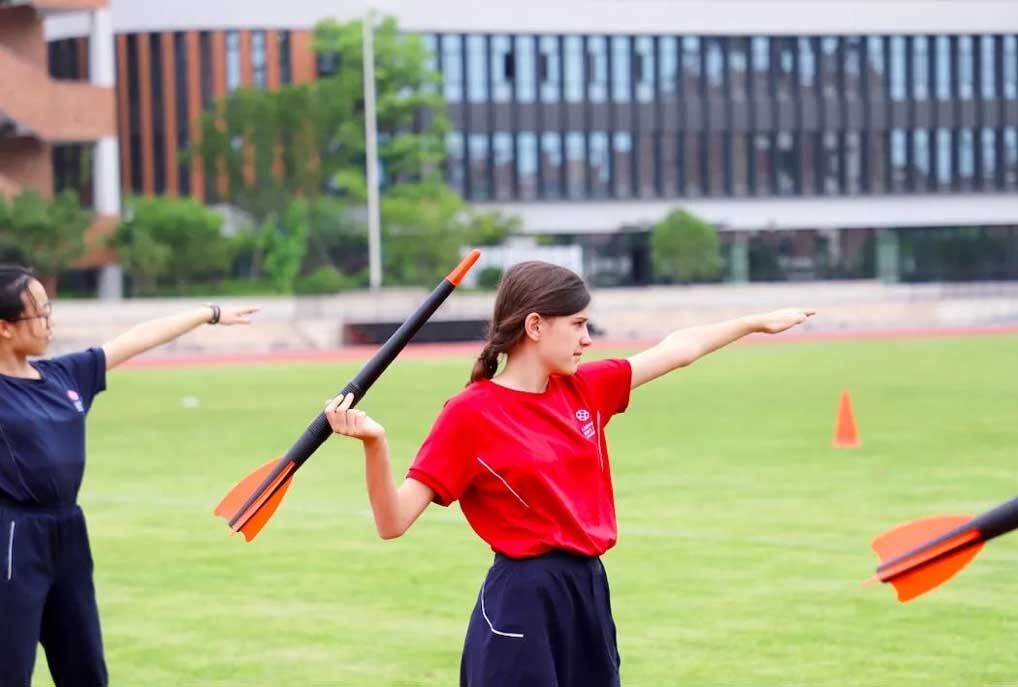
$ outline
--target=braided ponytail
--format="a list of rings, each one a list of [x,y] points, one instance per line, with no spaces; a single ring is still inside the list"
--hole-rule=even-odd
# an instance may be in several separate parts
[[[569,316],[582,310],[589,304],[590,296],[582,279],[575,273],[565,268],[539,261],[527,261],[513,266],[503,276],[496,295],[494,311],[485,345],[473,366],[469,383],[493,378],[497,370],[499,354],[509,354],[523,336],[526,317],[533,312],[545,317]]]
[[[471,373],[470,384],[485,379],[492,379],[497,369],[499,352],[494,349],[492,342],[489,341],[483,348],[474,365]]]

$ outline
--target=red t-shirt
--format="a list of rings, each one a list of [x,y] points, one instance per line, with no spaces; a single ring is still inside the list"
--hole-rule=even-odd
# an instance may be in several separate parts
[[[512,390],[487,380],[474,383],[447,402],[407,474],[435,491],[435,501],[445,507],[457,499],[470,525],[493,550],[515,558],[535,556],[557,548],[595,557],[613,546],[618,536],[609,458],[603,429],[613,415],[624,411],[630,400],[631,368],[627,360],[600,360],[581,365],[574,375],[552,375],[544,392],[536,393]]]

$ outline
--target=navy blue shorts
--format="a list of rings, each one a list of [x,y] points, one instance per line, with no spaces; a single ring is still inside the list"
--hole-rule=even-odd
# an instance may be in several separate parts
[[[498,554],[482,586],[468,627],[461,665],[460,687],[618,687],[620,662],[606,573],[600,559],[556,551],[533,558],[514,559]]]
[[[29,687],[35,662],[37,644],[42,643],[53,680],[58,687],[104,687],[108,682],[93,582],[93,566],[83,513],[77,505],[50,507],[27,507],[0,499],[0,565],[0,684],[4,687]]]

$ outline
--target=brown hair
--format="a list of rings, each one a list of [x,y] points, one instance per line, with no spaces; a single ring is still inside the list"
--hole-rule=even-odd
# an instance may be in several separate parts
[[[496,296],[493,317],[489,326],[485,345],[473,367],[469,383],[493,377],[497,369],[499,353],[508,353],[523,335],[526,317],[531,313],[536,313],[544,317],[556,317],[572,315],[584,309],[590,303],[590,295],[582,279],[569,269],[539,261],[530,261],[517,264],[508,270],[502,278]]]

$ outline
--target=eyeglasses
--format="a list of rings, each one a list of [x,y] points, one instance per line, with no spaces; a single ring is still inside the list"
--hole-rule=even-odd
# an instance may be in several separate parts
[[[42,313],[38,315],[21,317],[17,318],[12,321],[29,321],[39,319],[44,319],[48,328],[52,315],[52,303],[48,302],[42,308]]]

